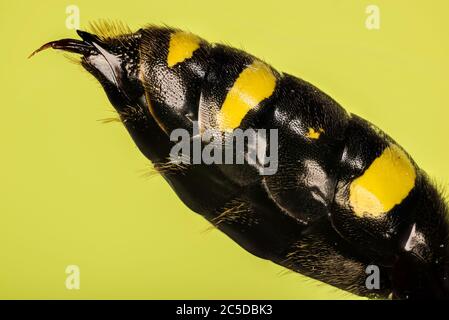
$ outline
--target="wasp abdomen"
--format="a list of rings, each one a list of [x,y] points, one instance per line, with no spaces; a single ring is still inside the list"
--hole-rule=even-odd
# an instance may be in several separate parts
[[[185,99],[179,99],[192,108],[200,127],[200,132],[213,130],[225,133],[238,129],[276,129],[278,133],[279,164],[276,174],[262,177],[247,167],[242,181],[242,167],[220,166],[230,180],[242,186],[258,183],[263,186],[269,198],[275,202],[281,212],[288,215],[301,223],[308,224],[325,216],[329,217],[334,228],[345,238],[361,248],[368,247],[374,256],[381,251],[385,257],[394,255],[405,234],[410,231],[411,221],[421,220],[414,215],[416,208],[410,207],[422,201],[418,186],[426,180],[409,156],[395,141],[366,121],[354,115],[350,115],[336,102],[311,84],[287,74],[280,73],[266,63],[251,55],[227,46],[210,44],[195,36],[178,31],[170,31],[170,39],[167,43],[167,51],[161,54],[165,67],[175,71],[177,77],[162,77],[159,90],[174,91]],[[188,83],[191,77],[196,77],[192,86],[178,88],[177,83]],[[172,96],[167,96],[166,104],[174,106]],[[167,126],[171,121],[168,115],[163,122]],[[156,70],[144,69],[149,73],[161,74]],[[175,117],[183,117],[180,113],[173,112]],[[147,89],[154,87],[154,83],[148,83]],[[163,108],[160,112],[169,112],[170,108]]]
[[[228,132],[238,128],[275,129],[279,131],[279,174],[264,178],[258,176],[255,170],[253,178],[245,176],[248,184],[257,181],[264,184],[270,195],[283,210],[299,220],[307,221],[328,213],[327,209],[333,201],[333,192],[336,182],[337,166],[343,147],[344,135],[348,120],[348,115],[336,102],[308,83],[289,75],[281,74],[264,62],[242,51],[223,45],[212,45],[193,35],[180,31],[164,29],[144,32],[142,43],[142,71],[151,112],[163,129],[169,131],[182,126],[189,130],[190,124],[184,115],[191,114],[190,120],[199,120],[200,133],[209,130]],[[231,180],[239,174],[229,172],[229,167],[224,168]],[[241,166],[231,169],[238,171]]]
[[[386,296],[392,290],[395,297],[448,296],[449,288],[448,233],[447,208],[438,191],[405,151],[392,139],[367,121],[348,113],[334,100],[309,83],[288,74],[279,72],[263,61],[245,52],[221,44],[211,44],[193,34],[175,29],[150,26],[135,33],[97,36],[79,31],[83,41],[68,39],[50,42],[36,51],[51,47],[81,54],[83,66],[99,80],[140,150],[153,162],[181,199],[189,208],[201,214],[243,247],[254,254],[351,292],[367,295],[371,292],[365,285],[365,266],[375,263],[382,272],[381,287],[376,293]],[[182,128],[195,135],[194,122],[198,122],[200,139],[210,131],[219,136],[245,129],[272,129],[276,133],[277,141],[264,140],[266,151],[275,145],[278,153],[276,170],[268,175],[261,174],[262,164],[190,163],[171,171],[170,153],[175,143],[169,138],[172,131]],[[211,143],[208,139],[200,140],[202,148]],[[408,262],[414,264],[413,268],[403,269]]]

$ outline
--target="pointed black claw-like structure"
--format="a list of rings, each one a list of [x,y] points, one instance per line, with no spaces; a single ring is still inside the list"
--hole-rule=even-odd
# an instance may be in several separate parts
[[[62,40],[52,41],[47,43],[43,45],[39,48],[30,54],[29,58],[30,58],[39,52],[51,48],[61,50],[78,54],[88,54],[92,53],[93,46],[87,42],[74,39],[60,39]]]

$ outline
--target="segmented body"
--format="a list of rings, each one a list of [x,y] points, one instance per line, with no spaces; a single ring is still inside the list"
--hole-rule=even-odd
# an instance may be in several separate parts
[[[225,166],[201,167],[208,177],[182,184],[180,195],[192,209],[221,222],[220,226],[226,229],[228,225],[243,230],[249,229],[261,239],[251,251],[261,256],[275,256],[275,260],[292,262],[301,258],[295,257],[296,235],[316,226],[320,220],[329,220],[343,238],[356,243],[360,250],[365,252],[368,259],[390,259],[395,253],[397,243],[413,217],[412,207],[415,185],[423,178],[419,170],[407,154],[390,138],[366,121],[345,111],[339,104],[309,83],[288,74],[278,72],[266,63],[242,51],[221,44],[211,44],[192,34],[183,31],[161,28],[149,28],[141,31],[141,63],[139,72],[151,116],[166,134],[178,128],[192,129],[192,120],[199,122],[200,132],[207,130],[231,131],[237,128],[256,128],[277,129],[279,133],[279,166],[276,175],[262,176],[248,167],[243,175],[240,168]],[[246,199],[253,191],[260,207],[260,198],[270,206],[264,205],[264,210],[274,211],[277,219],[286,221],[295,220],[290,236],[264,230],[263,217],[252,199]],[[201,186],[216,189],[212,179],[219,179],[222,186],[227,181],[226,190],[218,195],[203,191]],[[234,201],[246,210],[226,209]],[[317,244],[317,258],[326,250]],[[358,265],[359,282],[366,275]],[[272,249],[277,238],[280,242],[278,250]],[[226,212],[218,220],[214,213]],[[341,286],[340,280],[332,280],[336,285]],[[339,279],[333,274],[324,277]],[[172,176],[167,178],[171,181],[179,179]],[[333,272],[347,273],[348,269]],[[240,232],[237,238],[246,238]],[[354,274],[354,265],[349,273]]]
[[[220,44],[212,44],[193,34],[175,29],[152,26],[132,33],[111,37],[78,32],[84,41],[62,40],[45,45],[41,49],[50,45],[83,54],[82,65],[99,80],[138,147],[153,162],[183,202],[192,210],[202,215],[251,253],[356,294],[386,296],[393,290],[397,297],[409,297],[409,292],[442,295],[442,287],[437,282],[447,278],[447,252],[448,230],[445,204],[425,174],[396,142],[369,122],[344,110],[337,102],[306,81],[276,70],[265,62],[245,52]],[[170,152],[174,144],[169,134],[180,127],[200,139],[203,147],[211,143],[202,138],[205,132],[212,131],[224,134],[239,129],[274,129],[277,133],[278,164],[274,174],[261,175],[258,165],[203,164],[184,164],[171,167]],[[366,266],[374,264],[381,270],[381,286],[374,291],[366,286]],[[199,134],[195,135],[194,122],[198,122]],[[266,148],[271,148],[267,139]]]

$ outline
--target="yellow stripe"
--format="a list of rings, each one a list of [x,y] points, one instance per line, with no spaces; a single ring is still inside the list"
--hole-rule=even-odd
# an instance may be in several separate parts
[[[167,58],[167,64],[170,68],[181,62],[189,58],[191,58],[195,50],[197,50],[200,46],[200,38],[193,34],[182,31],[178,31],[171,34]]]
[[[409,158],[401,148],[396,145],[389,145],[379,157],[375,159],[362,176],[358,177],[351,183],[349,200],[356,216],[361,217],[366,216],[379,217],[388,212],[396,205],[401,203],[413,188],[415,183],[416,175],[415,169]]]
[[[254,108],[263,100],[271,96],[276,86],[276,79],[271,70],[266,64],[256,59],[252,64],[242,71],[227,95],[219,113],[217,118],[220,130],[225,131],[231,131],[238,127],[245,116],[250,110]]]

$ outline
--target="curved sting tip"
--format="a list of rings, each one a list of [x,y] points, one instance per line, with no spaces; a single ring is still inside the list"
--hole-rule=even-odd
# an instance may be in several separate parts
[[[28,57],[28,59],[29,59],[39,52],[51,47],[52,46],[52,42],[48,42],[50,43],[47,43],[43,45],[31,53]]]
[[[83,41],[78,40],[74,39],[60,39],[62,40],[52,41],[47,43],[43,45],[32,53],[28,58],[30,58],[39,52],[49,48],[66,51],[79,54],[90,54],[94,48],[90,44]]]

